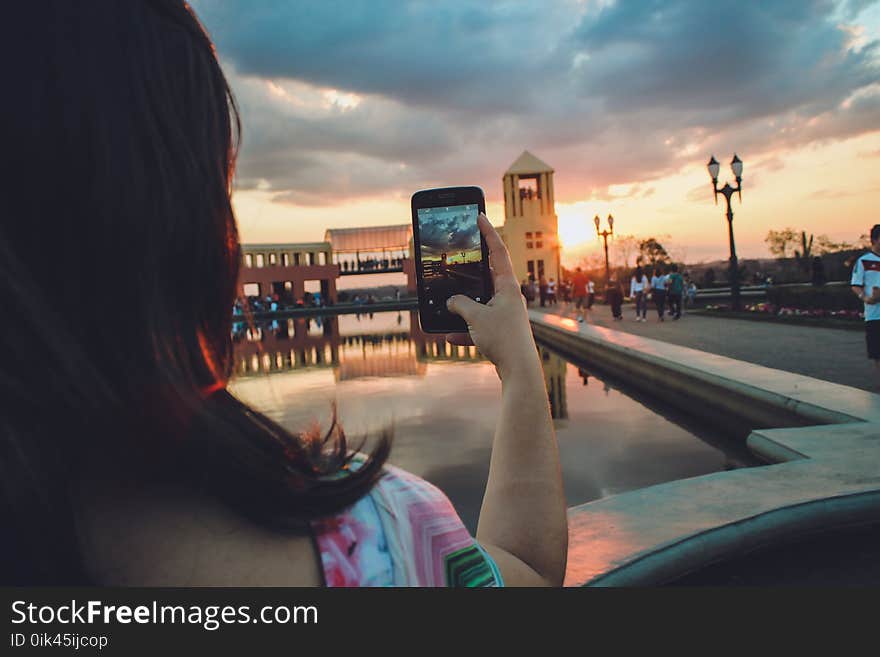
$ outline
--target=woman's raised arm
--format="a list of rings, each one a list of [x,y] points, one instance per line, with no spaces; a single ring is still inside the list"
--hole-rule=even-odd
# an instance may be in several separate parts
[[[485,357],[492,361],[502,382],[502,406],[493,444],[488,481],[480,515],[476,538],[495,559],[507,585],[561,585],[564,578],[568,540],[566,508],[558,451],[541,364],[530,328],[525,304],[515,277],[508,252],[500,237],[485,216],[481,214],[478,221],[487,244],[496,295],[484,306],[463,295],[454,296],[448,302],[449,309],[463,317],[468,325],[469,335],[451,334],[446,339],[455,344],[474,344]]]

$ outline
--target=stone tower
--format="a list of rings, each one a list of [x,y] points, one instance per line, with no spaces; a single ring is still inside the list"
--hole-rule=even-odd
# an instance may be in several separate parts
[[[542,276],[560,281],[560,245],[558,239],[558,222],[554,204],[553,169],[528,151],[524,151],[503,175],[505,215],[503,238],[510,252],[515,274],[520,282],[525,278],[532,278],[537,281]]]

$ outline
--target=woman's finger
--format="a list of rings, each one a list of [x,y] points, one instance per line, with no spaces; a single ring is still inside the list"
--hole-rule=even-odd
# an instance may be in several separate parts
[[[478,225],[488,247],[489,255],[489,263],[492,270],[495,292],[504,287],[519,287],[515,277],[509,253],[499,234],[489,221],[485,214],[480,213],[478,220]]]

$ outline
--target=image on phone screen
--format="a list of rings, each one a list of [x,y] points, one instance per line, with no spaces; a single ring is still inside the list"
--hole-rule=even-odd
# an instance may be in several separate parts
[[[484,289],[481,237],[477,222],[479,207],[476,203],[444,207],[418,208],[420,252],[424,296],[428,311],[440,316],[446,315],[446,300],[456,294],[464,294],[478,301],[485,302],[481,297],[485,294]]]

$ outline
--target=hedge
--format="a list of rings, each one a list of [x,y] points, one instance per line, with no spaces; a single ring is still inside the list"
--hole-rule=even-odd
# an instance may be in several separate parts
[[[848,310],[862,310],[863,304],[853,293],[849,286],[819,286],[817,287],[772,287],[767,289],[767,301],[779,307],[803,309]]]

